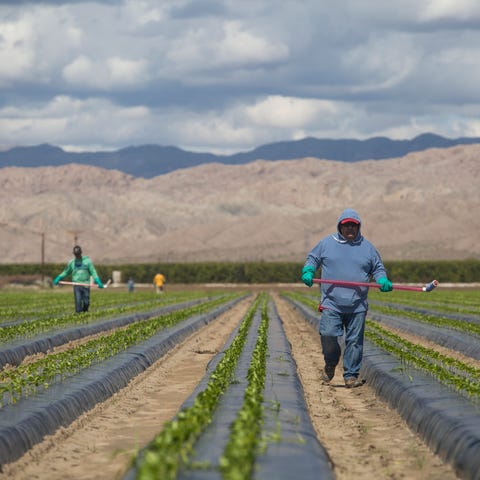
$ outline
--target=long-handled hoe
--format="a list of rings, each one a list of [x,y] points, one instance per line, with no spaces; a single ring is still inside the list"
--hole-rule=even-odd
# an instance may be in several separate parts
[[[65,285],[84,286],[87,287],[93,287],[97,286],[96,284],[92,283],[91,284],[89,283],[71,282],[67,281],[60,281],[57,283]],[[111,281],[111,279],[110,279],[104,284],[104,288],[106,288],[110,285]]]
[[[337,280],[319,279],[313,279],[313,282],[321,284],[321,283],[330,284],[348,287],[362,286],[366,287],[375,288],[379,288],[382,286],[380,284],[371,282],[358,282]],[[425,292],[430,292],[439,285],[438,280],[434,280],[422,287],[411,286],[394,284],[392,286],[393,290],[403,290]]]

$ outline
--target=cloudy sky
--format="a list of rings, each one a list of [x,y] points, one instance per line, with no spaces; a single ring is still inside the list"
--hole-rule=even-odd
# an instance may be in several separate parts
[[[399,139],[411,138],[426,131],[449,137],[480,136],[480,2],[474,0],[205,0],[44,1],[0,0],[0,147],[49,143],[70,150],[108,150],[143,144],[175,145],[188,150],[230,153],[249,150],[265,143],[308,137],[361,139],[381,135]]]

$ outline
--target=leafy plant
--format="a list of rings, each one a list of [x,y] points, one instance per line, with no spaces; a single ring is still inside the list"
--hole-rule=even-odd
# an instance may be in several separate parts
[[[142,480],[161,478],[166,480],[175,479],[180,466],[187,464],[189,457],[193,451],[193,446],[200,435],[210,422],[219,400],[228,387],[234,374],[238,359],[243,349],[252,320],[260,300],[258,296],[249,309],[240,326],[237,334],[231,344],[225,351],[223,357],[211,375],[206,388],[197,395],[192,406],[183,410],[171,421],[166,423],[163,430],[155,438],[143,454],[137,460],[137,479]]]

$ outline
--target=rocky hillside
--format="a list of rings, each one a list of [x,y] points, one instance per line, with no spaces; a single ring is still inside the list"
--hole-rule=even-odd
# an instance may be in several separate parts
[[[57,167],[21,168],[9,167],[0,169],[0,211],[1,263],[36,262],[41,258],[41,233],[45,234],[45,261],[62,263],[71,257],[71,247],[75,238],[96,263],[118,262],[197,261],[303,261],[308,250],[323,236],[335,230],[337,217],[344,207],[356,208],[363,220],[362,233],[375,244],[385,260],[406,259],[453,259],[480,258],[480,216],[480,144],[428,150],[389,160],[370,160],[348,163],[309,158],[276,162],[260,161],[238,166],[211,164],[179,170],[149,179],[137,178],[117,171],[73,164]]]

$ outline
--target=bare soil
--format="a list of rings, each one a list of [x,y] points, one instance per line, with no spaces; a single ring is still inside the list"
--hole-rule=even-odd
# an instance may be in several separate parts
[[[17,480],[36,479],[114,480],[122,477],[135,453],[160,431],[164,423],[173,417],[204,375],[207,364],[222,348],[230,334],[246,312],[250,301],[246,299],[176,347],[112,398],[91,410],[69,426],[48,437],[16,462],[4,466],[0,478]],[[288,338],[291,344],[312,421],[320,442],[324,445],[333,461],[336,475],[339,480],[388,479],[448,480],[457,478],[453,470],[429,450],[415,434],[411,432],[399,415],[376,396],[374,391],[366,384],[360,388],[348,389],[344,387],[341,369],[338,369],[331,385],[322,385],[320,375],[323,365],[319,335],[288,303],[273,293]]]

